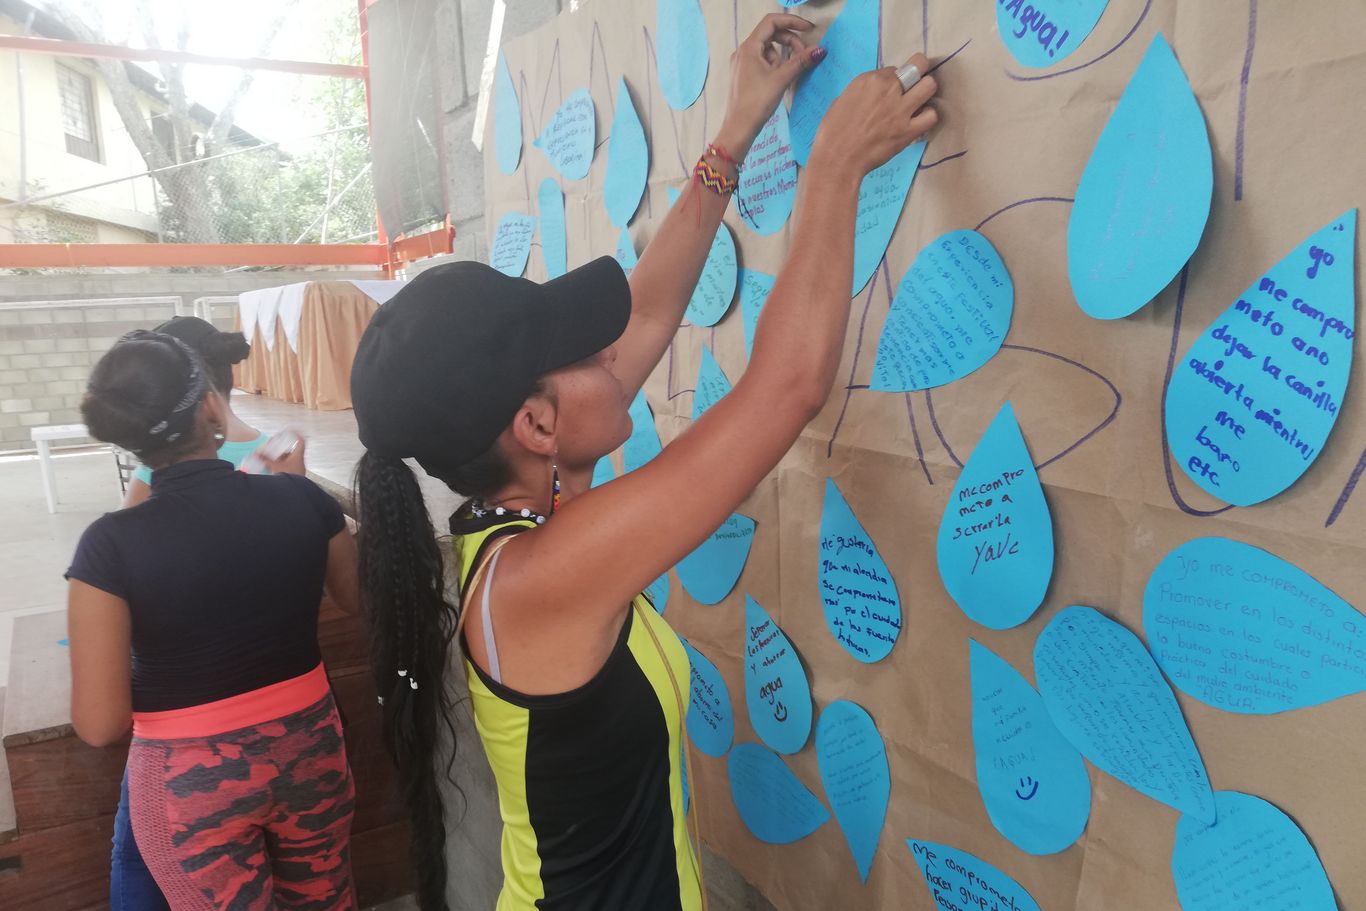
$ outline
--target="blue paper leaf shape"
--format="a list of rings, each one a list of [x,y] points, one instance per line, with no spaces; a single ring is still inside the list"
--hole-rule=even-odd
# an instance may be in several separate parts
[[[616,104],[608,146],[608,157],[603,189],[604,201],[610,220],[615,227],[625,228],[638,208],[646,186],[649,167],[649,151],[645,133],[624,77],[619,77]]]
[[[1043,856],[1065,850],[1079,838],[1088,823],[1091,801],[1090,778],[1081,756],[1056,728],[1039,694],[1012,666],[982,644],[970,640],[971,685],[973,698],[972,725],[978,790],[994,827],[1023,852]]]
[[[861,183],[856,220],[852,296],[859,294],[869,282],[886,252],[922,158],[927,143],[918,142],[901,151],[885,164],[866,175]]]
[[[791,771],[778,756],[762,746],[752,743],[738,743],[727,759],[728,775],[732,798],[743,822],[755,837],[769,844],[789,844],[809,835],[829,820],[829,813],[821,803]]]
[[[1053,529],[1048,504],[1010,402],[1006,402],[983,434],[950,495],[937,536],[938,570],[949,594],[970,619],[991,629],[1008,629],[1027,621],[1042,603],[1051,579],[1054,563]]]
[[[1073,606],[1060,611],[1037,638],[1034,656],[1037,685],[1056,727],[1094,765],[1145,795],[1211,824],[1215,818],[1213,795],[1205,768],[1174,695],[1145,647],[1132,632],[1089,607]]]
[[[610,457],[604,455],[596,462],[590,488],[597,487],[614,479],[615,473]]]
[[[991,865],[971,855],[946,845],[910,838],[907,843],[929,889],[933,907],[975,909],[986,911],[1040,911],[1038,904],[1015,880]]]
[[[679,578],[688,594],[700,603],[709,605],[718,603],[732,591],[742,572],[752,544],[756,523],[752,518],[734,512],[724,523],[695,550],[681,560],[676,567]]]
[[[798,173],[791,143],[788,113],[783,103],[779,102],[773,114],[760,131],[743,162],[736,194],[738,210],[744,222],[759,235],[772,235],[781,229],[788,219],[795,202]]]
[[[1105,10],[1108,0],[1051,0],[1047,4],[1026,3],[1021,0],[997,0],[997,21],[1000,37],[1017,61],[1026,67],[1043,68],[1063,59],[1073,52],[1090,33]]]
[[[634,246],[628,231],[623,228],[619,236],[617,247],[614,255],[628,279],[638,260]]]
[[[669,576],[667,571],[646,588],[646,593],[649,597],[656,611],[662,616],[665,611],[670,596],[670,585]]]
[[[1099,319],[1115,319],[1130,315],[1153,299],[1181,270],[1198,245],[1208,217],[1213,185],[1211,150],[1205,121],[1186,77],[1165,38],[1159,33],[1153,40],[1099,138],[1081,178],[1068,225],[1068,273],[1074,295],[1084,313]]]
[[[567,271],[567,242],[565,218],[564,196],[557,182],[552,178],[547,178],[539,185],[538,202],[541,250],[548,277],[553,279],[562,275]]]
[[[752,356],[754,336],[761,311],[774,284],[776,277],[754,270],[741,268],[739,272],[739,291],[746,353],[747,357]]]
[[[1312,706],[1366,690],[1366,674],[1361,657],[1366,655],[1366,619],[1338,595],[1296,566],[1259,548],[1226,538],[1209,537],[1190,540],[1171,551],[1152,572],[1144,594],[1144,627],[1152,653],[1175,687],[1205,704],[1239,714],[1269,714]]]
[[[807,742],[812,724],[812,701],[806,672],[795,650],[782,630],[752,597],[746,596],[746,633],[744,643],[744,675],[746,702],[752,726],[763,742],[779,753],[790,754],[799,752]]]
[[[715,359],[709,347],[703,344],[699,372],[695,387],[692,419],[695,421],[718,401],[732,390],[731,384]]]
[[[1215,792],[1218,823],[1211,826],[1186,816],[1178,823],[1171,864],[1181,911],[1242,911],[1254,908],[1258,911],[1336,911],[1337,905],[1331,884],[1311,843],[1291,818],[1270,803],[1257,797],[1233,791]]]
[[[718,228],[698,282],[692,294],[684,315],[686,320],[694,325],[708,327],[718,323],[729,309],[735,296],[738,278],[737,254],[734,238],[728,226],[722,223]],[[667,194],[670,206],[674,205],[680,194],[676,189],[670,187]]]
[[[1337,420],[1347,383],[1353,354],[1355,300],[1354,281],[1356,213],[1354,208],[1316,232],[1261,277],[1198,338],[1174,371],[1166,396],[1165,427],[1173,459],[1200,488],[1229,504],[1244,506],[1265,501],[1293,485],[1319,456]]]
[[[821,595],[828,627],[837,640],[854,657],[866,663],[877,662],[889,654],[899,634],[902,623],[901,605],[894,580],[868,534],[859,523],[833,479],[827,479],[820,529],[819,576]]]
[[[680,636],[690,661],[690,702],[686,717],[686,725],[690,739],[704,754],[715,757],[724,756],[731,746],[734,732],[734,720],[730,695],[724,680],[713,663]]]
[[[930,388],[952,382],[978,369],[999,351],[1009,328],[1013,311],[1013,281],[990,241],[976,231],[962,230],[942,234],[922,250],[900,283],[880,337],[870,385],[872,390],[900,392]]]
[[[880,29],[880,0],[847,0],[840,13],[825,32],[821,42],[828,55],[800,79],[794,91],[790,120],[792,147],[797,163],[806,166],[819,125],[829,107],[855,77],[877,66]]]
[[[522,120],[519,102],[505,55],[500,52],[498,57],[494,88],[495,152],[497,162],[501,171],[506,174],[513,174],[519,165],[522,149]]]
[[[501,219],[496,229],[490,247],[490,265],[495,269],[507,275],[515,277],[523,275],[527,263],[536,226],[536,218],[520,213],[507,213]]]
[[[575,91],[556,111],[542,133],[532,144],[543,152],[554,167],[565,179],[578,180],[587,177],[595,149],[596,135],[595,109],[591,94],[586,88]]]
[[[642,390],[637,393],[628,409],[633,425],[631,433],[623,447],[624,472],[628,473],[638,468],[659,454],[663,450],[654,421],[653,414]]]
[[[856,863],[861,879],[866,883],[877,849],[887,812],[891,783],[885,745],[872,718],[862,707],[850,701],[835,701],[822,711],[817,725],[816,742],[817,759],[824,790]]]
[[[667,103],[676,110],[683,110],[691,106],[700,95],[706,80],[709,64],[709,47],[705,20],[698,0],[657,0],[657,11],[655,38],[657,44],[655,49],[659,81]]]

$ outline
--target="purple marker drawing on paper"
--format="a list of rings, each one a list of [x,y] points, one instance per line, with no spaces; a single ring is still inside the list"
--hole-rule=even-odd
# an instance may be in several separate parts
[[[1146,0],[1145,5],[1136,22],[1117,44],[1095,58],[1089,61],[1067,69],[1035,76],[1020,76],[1006,70],[1006,75],[1014,81],[1029,82],[1053,78],[1077,72],[1093,65],[1105,59],[1125,45],[1133,36],[1146,18],[1151,9],[1153,0]]]
[[[1257,8],[1258,0],[1249,0],[1249,17],[1247,41],[1245,55],[1240,77],[1239,101],[1235,147],[1235,164],[1234,197],[1235,201],[1241,201],[1243,197],[1243,188],[1246,106],[1249,80],[1256,40]]]

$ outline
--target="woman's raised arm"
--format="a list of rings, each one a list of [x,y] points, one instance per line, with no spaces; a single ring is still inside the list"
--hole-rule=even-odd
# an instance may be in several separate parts
[[[643,253],[630,278],[633,305],[631,319],[617,346],[617,359],[613,369],[629,398],[638,391],[663,355],[678,328],[730,199],[690,181]],[[750,36],[737,47],[731,58],[731,92],[722,126],[714,144],[738,162],[742,160],[789,85],[803,72],[816,64],[824,52],[819,48],[808,48],[797,33],[811,30],[813,24],[795,15],[776,13],[765,16]],[[785,59],[779,49],[785,47],[790,53]]]
[[[935,80],[926,77],[905,94],[891,67],[860,75],[828,110],[817,137],[799,193],[794,240],[759,321],[750,365],[734,389],[651,462],[624,477],[573,498],[546,528],[506,547],[512,602],[552,604],[579,611],[613,612],[712,533],[785,454],[828,397],[841,354],[848,322],[858,190],[862,177],[924,134],[938,119],[934,109],[923,107],[936,91]],[[911,59],[924,72],[929,64],[919,55]]]

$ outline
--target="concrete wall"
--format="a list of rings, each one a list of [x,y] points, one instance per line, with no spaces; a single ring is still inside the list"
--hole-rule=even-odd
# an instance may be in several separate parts
[[[375,278],[376,272],[269,272],[225,275],[157,273],[14,277],[0,281],[0,451],[29,449],[31,426],[80,422],[79,406],[91,366],[120,335],[134,328],[151,328],[179,313],[189,314],[196,297],[234,295],[242,291],[313,279]],[[88,306],[17,307],[15,302],[76,300],[90,299]],[[164,303],[99,303],[99,299],[167,296],[175,300]]]
[[[139,173],[147,167],[124,128],[110,96],[96,69],[84,59],[0,51],[0,198],[17,200],[19,187],[19,67],[22,63],[26,154],[26,174],[30,192],[49,192]],[[58,208],[67,213],[149,232],[158,230],[152,179],[142,178],[60,198]],[[57,72],[62,65],[89,77],[95,94],[95,114],[101,161],[93,161],[67,152],[61,117]],[[0,34],[23,34],[22,24],[0,16]],[[130,236],[101,236],[100,242],[129,241]],[[5,228],[0,228],[0,242],[14,242]],[[144,241],[145,233],[131,236]]]

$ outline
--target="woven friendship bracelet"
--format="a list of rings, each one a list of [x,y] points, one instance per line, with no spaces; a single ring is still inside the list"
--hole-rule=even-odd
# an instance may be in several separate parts
[[[727,196],[731,194],[737,189],[738,183],[736,178],[726,176],[703,158],[699,159],[693,171],[693,178],[718,195]]]

